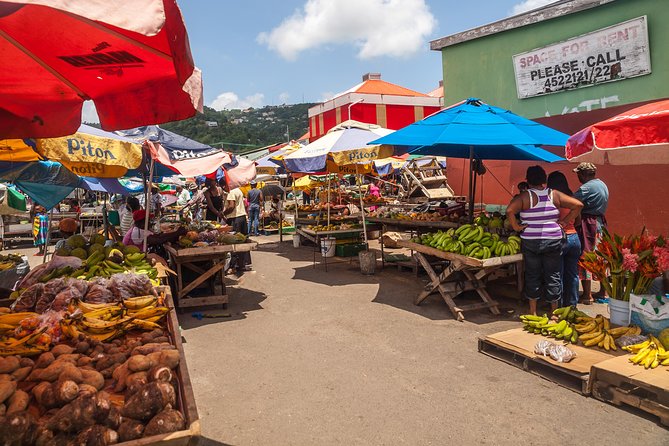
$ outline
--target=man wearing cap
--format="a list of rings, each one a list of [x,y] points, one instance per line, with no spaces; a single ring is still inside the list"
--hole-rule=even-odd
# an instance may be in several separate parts
[[[581,162],[574,170],[581,184],[580,188],[574,193],[574,197],[583,203],[583,208],[581,212],[581,223],[576,228],[580,238],[583,251],[593,251],[601,239],[602,231],[606,226],[605,213],[608,207],[609,191],[605,183],[596,177],[596,167],[593,163]],[[582,268],[581,273],[583,290],[582,303],[591,304],[593,300],[591,289],[591,274]]]
[[[247,197],[249,205],[248,209],[250,230],[249,231],[250,235],[258,236],[260,211],[263,205],[264,198],[261,190],[257,189],[257,185],[256,181],[251,181],[250,184],[251,189],[248,191]]]

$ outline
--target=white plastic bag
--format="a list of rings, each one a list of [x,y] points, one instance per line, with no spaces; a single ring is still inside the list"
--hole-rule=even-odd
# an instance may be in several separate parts
[[[630,298],[631,324],[640,326],[644,333],[650,333],[656,336],[664,329],[669,327],[669,299],[665,296],[639,295],[632,294]]]

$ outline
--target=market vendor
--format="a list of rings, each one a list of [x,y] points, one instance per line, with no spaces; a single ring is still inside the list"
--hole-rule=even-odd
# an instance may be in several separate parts
[[[205,220],[223,222],[225,221],[223,210],[224,210],[225,192],[222,187],[217,184],[216,180],[212,178],[208,178],[205,182],[206,189],[203,195],[206,202],[206,209]]]
[[[223,178],[220,185],[229,190],[226,198],[224,212],[228,224],[232,226],[232,230],[247,235],[248,233],[248,227],[246,209],[244,203],[244,195],[240,188],[231,188],[226,184]],[[240,277],[245,271],[250,270],[251,259],[250,252],[232,253],[232,259],[230,268],[235,270],[236,274]]]
[[[78,223],[75,219],[71,218],[63,218],[59,223],[59,232],[62,238],[62,239],[57,242],[55,246],[55,250],[66,247],[66,239],[74,235],[78,227]]]
[[[182,225],[175,231],[167,232],[156,234],[145,229],[146,210],[142,209],[133,212],[133,216],[134,226],[124,235],[123,244],[127,246],[135,246],[144,252],[144,240],[145,234],[147,241],[147,250],[153,250],[161,254],[162,245],[168,242],[176,242],[180,236],[186,234],[186,230]],[[149,219],[153,218],[152,213],[148,217]]]

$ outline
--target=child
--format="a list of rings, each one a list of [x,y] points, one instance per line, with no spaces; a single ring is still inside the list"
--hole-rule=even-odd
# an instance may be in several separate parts
[[[45,247],[48,230],[48,218],[46,214],[46,209],[40,205],[36,205],[35,210],[35,215],[33,223],[33,231],[34,245],[38,247],[38,251],[34,256],[40,256],[44,255],[44,251]]]

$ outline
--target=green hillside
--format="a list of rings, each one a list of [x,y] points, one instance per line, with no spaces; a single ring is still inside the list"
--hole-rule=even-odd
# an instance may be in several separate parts
[[[287,126],[291,140],[298,138],[308,130],[307,110],[315,104],[293,104],[295,105],[267,106],[262,108],[242,110],[226,110],[218,111],[205,106],[203,113],[186,120],[163,124],[161,127],[200,142],[218,147],[223,147],[230,151],[239,152],[280,142],[286,141],[286,130]],[[217,123],[215,127],[209,123]]]

